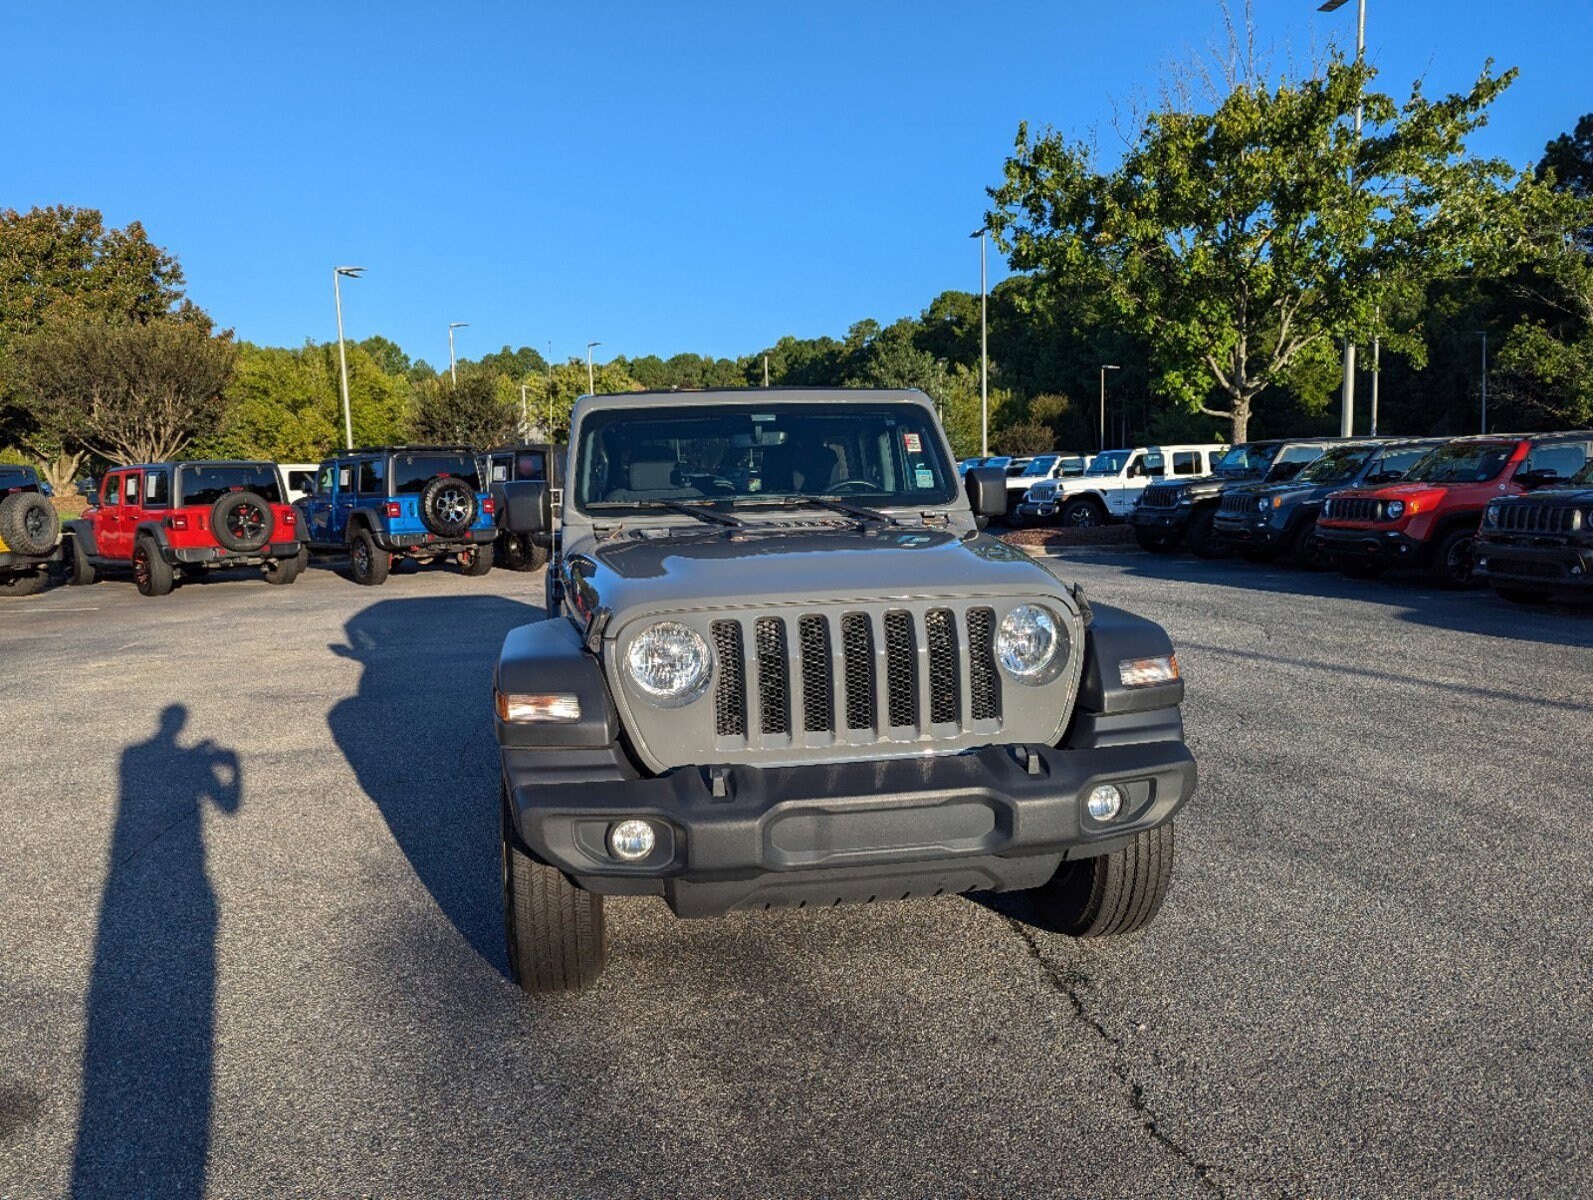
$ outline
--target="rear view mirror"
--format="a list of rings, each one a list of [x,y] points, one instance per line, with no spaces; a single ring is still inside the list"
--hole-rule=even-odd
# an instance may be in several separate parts
[[[973,468],[968,471],[964,481],[969,501],[976,516],[991,517],[1001,517],[1006,515],[1009,494],[1006,485],[1006,474],[1004,468]]]

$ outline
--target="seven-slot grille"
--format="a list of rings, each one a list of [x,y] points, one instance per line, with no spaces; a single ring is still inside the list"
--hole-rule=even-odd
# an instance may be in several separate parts
[[[1182,489],[1169,487],[1149,487],[1142,492],[1141,499],[1142,507],[1169,509],[1177,507]]]
[[[1231,492],[1223,495],[1219,509],[1220,514],[1230,516],[1249,516],[1256,511],[1255,503],[1256,497],[1254,493],[1246,492]]]
[[[926,732],[951,737],[1002,717],[1001,686],[994,655],[995,614],[992,609],[935,607],[918,613],[906,609],[715,620],[709,629],[719,664],[714,689],[715,733],[721,738],[791,737],[800,742],[803,735],[830,735],[841,741]]]
[[[1349,521],[1374,521],[1384,519],[1382,503],[1376,499],[1357,497],[1333,497],[1331,501],[1331,519]]]
[[[1571,532],[1575,526],[1576,509],[1570,505],[1530,504],[1502,504],[1497,511],[1497,529],[1504,532],[1557,534]]]

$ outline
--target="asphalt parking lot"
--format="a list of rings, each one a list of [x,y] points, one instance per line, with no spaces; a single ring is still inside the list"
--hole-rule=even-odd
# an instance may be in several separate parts
[[[1189,683],[1186,717],[1203,782],[1179,826],[1179,868],[1167,908],[1149,931],[1118,943],[1081,944],[1027,927],[1022,902],[999,896],[679,922],[657,900],[611,900],[612,961],[598,988],[582,997],[531,1002],[503,977],[489,669],[505,630],[540,616],[541,576],[425,570],[368,590],[321,566],[287,589],[223,578],[148,601],[119,581],[0,603],[0,703],[6,716],[0,823],[0,1196],[1280,1196],[1584,1196],[1593,1173],[1593,884],[1588,753],[1593,695],[1593,613],[1517,610],[1485,594],[1445,595],[1410,580],[1364,582],[1103,548],[1059,561],[1096,599],[1128,605],[1170,627]]]

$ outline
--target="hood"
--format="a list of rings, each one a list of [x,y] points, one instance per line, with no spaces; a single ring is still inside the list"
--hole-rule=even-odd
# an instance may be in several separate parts
[[[1540,488],[1520,495],[1499,498],[1513,505],[1531,504],[1562,505],[1593,505],[1593,486],[1585,485],[1564,486]]]
[[[617,624],[637,613],[804,603],[829,603],[1006,595],[1060,595],[1066,591],[1059,579],[1033,558],[988,535],[909,527],[887,527],[866,531],[850,527],[821,532],[760,532],[755,526],[734,535],[713,531],[657,537],[632,535],[605,542],[585,542],[566,557],[577,608],[586,612],[608,606]]]

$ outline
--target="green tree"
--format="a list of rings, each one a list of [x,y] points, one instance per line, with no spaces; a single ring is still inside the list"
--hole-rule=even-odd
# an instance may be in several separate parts
[[[456,383],[446,375],[416,385],[412,425],[415,440],[426,443],[463,444],[485,449],[511,440],[519,423],[519,405],[506,402],[498,388],[495,376],[478,371],[463,374]]]
[[[1494,75],[1489,67],[1468,92],[1430,101],[1417,87],[1403,104],[1366,88],[1371,71],[1337,58],[1315,77],[1273,85],[1242,81],[1208,113],[1172,107],[1150,114],[1116,170],[1096,171],[1089,149],[1049,131],[1033,138],[1023,124],[988,219],[1015,268],[1097,293],[1123,325],[1149,341],[1158,391],[1195,410],[1230,421],[1235,440],[1246,438],[1256,397],[1286,379],[1300,357],[1344,335],[1363,343],[1379,332],[1386,347],[1420,358],[1418,329],[1390,327],[1391,291],[1414,290],[1483,261],[1503,263],[1516,248],[1518,231],[1502,198],[1529,185],[1504,162],[1468,156],[1465,143],[1515,72]],[[1364,138],[1354,135],[1348,118],[1363,97],[1368,124]]]

